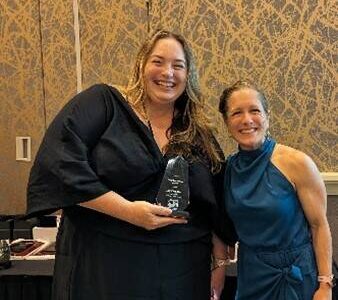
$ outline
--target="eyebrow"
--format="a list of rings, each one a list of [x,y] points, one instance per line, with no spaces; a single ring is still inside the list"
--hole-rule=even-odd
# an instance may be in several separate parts
[[[239,111],[242,109],[234,108],[236,109],[228,110],[228,112],[229,114],[235,112]]]
[[[261,108],[257,105],[251,105],[247,108],[252,109],[263,109]],[[229,112],[241,110],[243,109],[240,107],[235,107],[234,109],[230,109],[228,110]]]
[[[162,59],[166,59],[164,57],[156,54],[152,54],[150,57],[150,58],[154,58],[154,57]],[[181,62],[185,64],[186,64],[186,60],[182,59],[174,59],[175,62]]]

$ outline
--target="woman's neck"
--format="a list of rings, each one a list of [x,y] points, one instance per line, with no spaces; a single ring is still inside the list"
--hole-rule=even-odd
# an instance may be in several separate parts
[[[174,104],[170,105],[166,104],[165,105],[159,104],[155,104],[147,102],[145,102],[144,105],[145,116],[147,120],[147,122],[151,122],[151,126],[155,126],[158,128],[163,128],[167,129],[171,126],[173,118],[174,112]]]
[[[163,154],[167,145],[168,145],[171,132],[170,131],[172,124],[174,113],[174,105],[162,105],[151,103],[143,102],[143,109],[147,124],[159,149]]]

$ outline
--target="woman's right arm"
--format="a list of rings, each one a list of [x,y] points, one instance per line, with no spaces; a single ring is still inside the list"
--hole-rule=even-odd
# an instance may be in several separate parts
[[[78,204],[81,206],[92,209],[130,223],[144,228],[148,230],[151,230],[173,224],[182,224],[187,223],[187,220],[182,218],[174,218],[169,215],[173,212],[168,208],[153,204],[146,201],[129,201],[117,193],[110,191],[92,200]]]
[[[143,201],[131,202],[116,193],[111,191],[109,187],[103,183],[92,167],[90,153],[109,125],[114,115],[114,98],[118,96],[105,85],[96,85],[75,96],[58,114],[48,129],[41,145],[32,169],[28,187],[28,214],[34,215],[52,212],[59,209],[77,205],[83,206],[128,222],[147,229],[153,229],[176,223],[185,223],[185,220],[169,217],[172,210]]]

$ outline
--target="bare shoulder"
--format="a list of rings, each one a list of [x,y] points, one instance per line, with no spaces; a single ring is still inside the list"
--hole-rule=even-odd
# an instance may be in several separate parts
[[[280,144],[277,144],[273,153],[271,160],[274,165],[288,178],[291,183],[295,186],[302,182],[304,180],[308,180],[313,179],[320,180],[320,174],[317,167],[313,161],[308,155],[303,152],[288,146]]]
[[[313,163],[312,159],[307,155],[303,152],[288,146],[280,144],[277,144],[276,146],[273,154],[272,159],[277,161],[283,164],[284,165],[285,164],[292,168],[296,167],[300,167]]]

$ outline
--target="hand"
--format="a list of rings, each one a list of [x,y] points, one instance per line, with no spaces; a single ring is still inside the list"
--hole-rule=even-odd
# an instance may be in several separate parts
[[[328,286],[328,285],[324,283],[325,284],[320,283],[320,285],[318,289],[316,291],[314,295],[313,300],[332,300],[332,288]]]
[[[157,205],[144,201],[135,201],[131,203],[130,210],[128,216],[126,220],[133,224],[144,228],[148,230],[151,230],[167,226],[173,224],[184,224],[188,222],[185,218],[171,217],[172,210],[168,208]]]
[[[225,267],[223,266],[224,267],[219,267],[213,270],[211,276],[211,296],[210,300],[219,300],[221,296],[224,287],[225,275]]]

